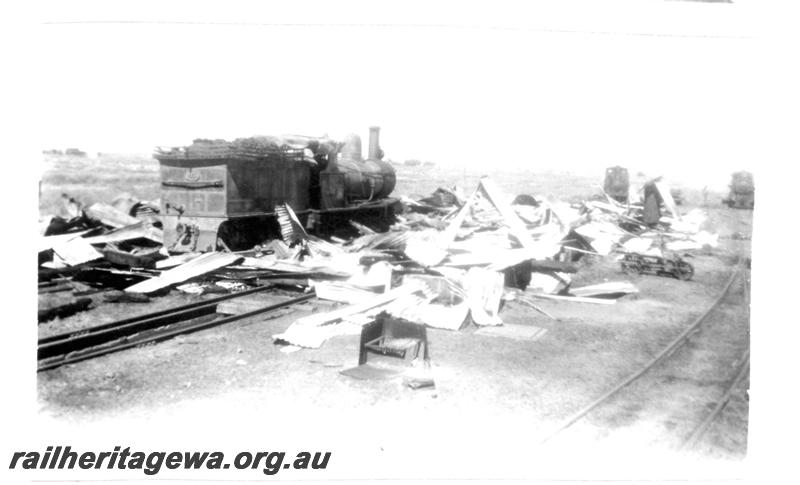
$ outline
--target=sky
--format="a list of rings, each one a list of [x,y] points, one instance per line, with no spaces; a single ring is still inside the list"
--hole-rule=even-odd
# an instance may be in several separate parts
[[[195,138],[233,138],[262,134],[344,135],[354,131],[366,139],[369,125],[382,126],[381,144],[390,160],[425,159],[443,166],[592,171],[617,163],[653,174],[709,178],[724,186],[732,170],[756,168],[760,147],[753,134],[759,124],[758,29],[749,2],[721,3],[643,1],[635,2],[389,2],[380,9],[370,2],[227,3],[228,9],[207,3],[162,5],[148,2],[130,10],[110,9],[102,3],[87,3],[82,10],[54,3],[40,14],[40,132],[42,149],[76,147],[93,152],[151,152],[154,146],[187,145]]]

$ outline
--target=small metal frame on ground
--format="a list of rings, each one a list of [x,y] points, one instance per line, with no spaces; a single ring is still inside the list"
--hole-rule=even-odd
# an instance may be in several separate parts
[[[660,276],[670,276],[682,280],[690,280],[694,274],[694,266],[677,255],[666,257],[649,255],[634,253],[626,253],[621,262],[622,271],[627,274],[652,274]]]

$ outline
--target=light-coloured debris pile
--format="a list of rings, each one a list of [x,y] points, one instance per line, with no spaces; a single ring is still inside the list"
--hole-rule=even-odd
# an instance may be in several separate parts
[[[121,264],[129,258],[130,266],[152,267],[156,260],[167,258],[168,254],[162,249],[163,235],[157,215],[158,211],[156,203],[142,202],[124,193],[110,205],[98,202],[87,207],[75,198],[63,195],[59,214],[46,216],[41,219],[38,245],[39,263],[42,268],[56,270],[84,265],[102,259]]]
[[[589,222],[579,224],[575,229],[575,233],[582,237],[595,252],[602,255],[607,255],[614,251],[643,254],[654,256],[664,256],[666,251],[684,251],[718,246],[718,236],[700,229],[706,219],[705,213],[700,209],[694,209],[683,215],[680,214],[669,189],[664,182],[657,179],[644,185],[644,202],[624,205],[607,196],[607,201],[588,201],[583,203],[582,212]],[[662,205],[665,210],[663,215],[661,211]]]
[[[364,227],[361,237],[345,244],[320,247],[320,242],[304,235],[310,257],[299,264],[324,273],[317,265],[345,272],[349,264],[350,276],[340,281],[310,281],[318,297],[350,304],[346,309],[319,317],[300,319],[282,333],[275,336],[275,340],[302,347],[315,347],[334,335],[354,333],[381,312],[412,322],[455,331],[471,321],[480,326],[502,324],[500,309],[502,299],[507,297],[507,285],[524,289],[536,270],[568,283],[568,264],[554,260],[562,251],[562,242],[571,228],[547,209],[520,205],[521,212],[507,204],[504,197],[490,179],[484,177],[473,194],[465,196],[455,189],[439,189],[430,197],[406,206],[408,211],[400,216],[390,232],[381,235]],[[379,260],[368,267],[360,263],[370,259]],[[284,234],[285,240],[295,238],[297,234]],[[528,215],[523,221],[518,212]]]
[[[87,298],[73,298],[94,292],[80,281],[85,281],[79,274],[101,287],[111,286],[120,289],[153,276],[147,268],[154,268],[156,262],[169,256],[162,246],[163,237],[157,208],[158,204],[140,201],[124,193],[111,204],[97,203],[87,207],[75,198],[63,195],[58,213],[40,218],[38,246],[39,286],[40,294],[51,294],[40,303],[39,322],[58,317],[64,317],[90,308],[92,300]],[[64,298],[63,292],[72,290],[72,299]],[[147,302],[148,297],[125,300]]]
[[[352,265],[349,278],[338,281],[310,281],[319,297],[349,304],[347,312],[299,320],[283,333],[275,336],[275,340],[302,347],[315,347],[333,335],[353,333],[380,312],[432,327],[455,330],[470,322],[481,326],[502,324],[501,300],[518,300],[549,316],[531,300],[537,298],[554,299],[585,303],[614,304],[621,296],[639,292],[630,282],[609,282],[571,289],[571,276],[578,268],[570,263],[586,253],[605,256],[617,253],[691,249],[716,244],[716,237],[699,229],[704,220],[702,212],[696,211],[680,216],[667,188],[661,181],[652,182],[652,189],[658,193],[659,211],[663,205],[668,213],[653,223],[644,222],[644,204],[624,206],[612,199],[586,201],[574,207],[562,202],[548,202],[531,197],[518,197],[512,205],[489,178],[483,178],[475,191],[468,196],[456,189],[439,189],[431,197],[405,204],[406,210],[388,233],[378,234],[366,228],[356,240],[338,246],[339,250],[360,257],[348,260]],[[308,238],[310,256],[301,266],[313,268],[314,262],[325,267],[347,271],[342,265],[332,266],[325,256],[315,257],[314,239]],[[381,261],[380,271],[359,264],[368,255],[393,254],[395,258]],[[364,280],[364,274],[379,273],[379,277]]]
[[[64,198],[74,223],[70,234],[43,235],[39,249],[52,255],[41,266],[55,270],[89,264],[102,281],[115,280],[129,294],[155,294],[173,288],[195,294],[207,291],[238,291],[250,285],[270,284],[314,291],[318,298],[340,303],[341,308],[300,318],[273,339],[277,342],[299,347],[318,347],[331,336],[357,333],[379,313],[432,327],[456,331],[471,323],[481,326],[502,325],[501,302],[515,300],[552,319],[535,301],[545,299],[613,305],[619,297],[639,291],[630,282],[609,282],[572,289],[572,276],[579,270],[575,262],[588,254],[603,257],[626,253],[660,255],[665,251],[681,251],[717,245],[717,236],[701,230],[706,216],[699,209],[680,216],[665,184],[657,180],[645,185],[643,203],[623,205],[610,197],[574,204],[523,195],[511,200],[486,176],[470,195],[456,188],[440,188],[429,197],[417,201],[402,198],[404,210],[388,232],[380,233],[366,225],[351,221],[360,236],[350,240],[332,238],[328,241],[307,233],[291,207],[285,203],[275,208],[282,238],[265,241],[250,250],[170,255],[161,245],[161,232],[154,224],[152,208],[126,195],[111,205],[97,204],[85,209],[73,199]],[[97,261],[113,264],[105,269]]]

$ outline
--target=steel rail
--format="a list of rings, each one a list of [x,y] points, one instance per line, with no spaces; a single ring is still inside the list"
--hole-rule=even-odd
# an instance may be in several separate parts
[[[734,378],[720,399],[704,421],[700,423],[686,439],[680,445],[679,450],[691,449],[695,447],[699,441],[705,434],[708,428],[725,408],[739,384],[749,372],[750,366],[750,349],[748,345],[747,349],[743,354],[739,366],[739,370]],[[742,288],[747,306],[748,314],[750,309],[750,287],[746,272],[745,276],[742,280]]]
[[[709,414],[706,419],[697,426],[686,440],[681,445],[679,450],[690,449],[694,447],[702,436],[704,436],[708,428],[727,405],[739,384],[749,372],[750,366],[750,349],[748,348],[744,355],[737,374],[715,407]]]
[[[37,371],[49,370],[60,366],[94,358],[111,353],[147,344],[166,340],[179,335],[198,331],[233,322],[282,308],[314,298],[315,294],[311,293],[302,296],[237,315],[186,325],[179,328],[167,328],[155,331],[150,334],[131,339],[125,339],[114,344],[89,350],[94,347],[87,348],[88,352],[82,353],[78,350],[44,359],[40,359]]]
[[[639,370],[619,383],[602,395],[576,412],[543,438],[539,443],[541,446],[572,425],[601,404],[644,374],[686,342],[687,338],[698,329],[712,311],[716,309],[728,293],[734,282],[741,272],[738,268],[733,273],[721,293],[705,312],[698,317],[690,326],[683,331],[666,347]]]
[[[171,315],[176,315],[193,310],[198,310],[198,316],[202,314],[203,310],[211,309],[206,313],[213,313],[214,307],[220,302],[265,291],[271,286],[263,286],[218,297],[184,305],[103,324],[79,330],[54,335],[38,339],[39,349],[46,348],[51,344],[58,343],[78,338],[88,334],[97,333],[107,330],[122,327],[140,322],[149,321],[159,318],[165,318],[167,321]]]

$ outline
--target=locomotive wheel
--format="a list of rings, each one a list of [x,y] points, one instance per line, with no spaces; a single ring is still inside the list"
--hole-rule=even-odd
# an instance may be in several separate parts
[[[219,226],[217,233],[217,250],[238,250],[245,249],[243,243],[243,234],[235,224],[229,221],[226,221]]]
[[[694,270],[692,265],[684,262],[679,264],[676,271],[676,277],[680,280],[690,280],[694,274]]]
[[[629,275],[636,274],[640,274],[642,273],[642,269],[639,265],[635,264],[623,264],[622,267],[622,272]]]

